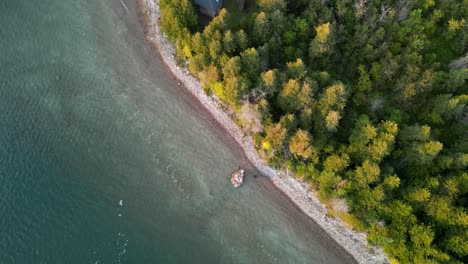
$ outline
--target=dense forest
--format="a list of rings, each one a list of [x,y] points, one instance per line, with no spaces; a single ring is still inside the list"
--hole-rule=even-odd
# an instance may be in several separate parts
[[[246,133],[253,137],[260,156],[272,166],[291,169],[297,176],[309,181],[329,210],[330,215],[342,218],[351,228],[368,233],[368,242],[383,247],[393,263],[468,263],[468,214],[467,210],[468,172],[468,110],[468,0],[247,0],[245,10],[239,10],[235,0],[225,0],[223,10],[205,26],[200,25],[196,8],[191,0],[160,0],[162,18],[160,22],[165,33],[176,45],[178,59],[202,84],[206,91],[220,99],[226,110],[232,112]]]

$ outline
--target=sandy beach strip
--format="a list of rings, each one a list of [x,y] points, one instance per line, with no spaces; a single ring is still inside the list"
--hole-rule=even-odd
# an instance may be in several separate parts
[[[306,183],[301,183],[293,177],[266,165],[260,158],[256,152],[252,138],[245,135],[235,122],[219,107],[215,99],[206,94],[197,80],[189,74],[188,70],[177,65],[174,55],[175,51],[174,46],[161,31],[158,23],[160,15],[159,4],[158,0],[138,0],[145,16],[144,20],[146,25],[146,38],[156,47],[160,54],[162,60],[174,75],[200,102],[239,144],[250,161],[260,172],[269,177],[276,187],[288,196],[302,211],[322,228],[327,233],[342,247],[354,257],[358,263],[389,263],[389,260],[381,248],[371,246],[366,242],[366,233],[359,233],[349,229],[340,219],[327,217],[325,208],[309,189]]]

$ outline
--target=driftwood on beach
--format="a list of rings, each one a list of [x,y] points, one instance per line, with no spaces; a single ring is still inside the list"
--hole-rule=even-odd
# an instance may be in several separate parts
[[[236,188],[243,184],[244,174],[244,170],[237,167],[237,169],[232,173],[231,178],[231,182],[235,188]]]

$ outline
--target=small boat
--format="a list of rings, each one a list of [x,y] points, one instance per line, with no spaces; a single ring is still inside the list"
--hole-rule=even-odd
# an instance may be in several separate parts
[[[232,173],[231,178],[231,182],[235,188],[240,187],[238,186],[242,185],[244,176],[244,170],[237,167],[237,169]]]

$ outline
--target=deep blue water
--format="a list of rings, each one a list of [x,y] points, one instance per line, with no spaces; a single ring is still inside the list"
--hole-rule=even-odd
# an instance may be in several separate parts
[[[249,174],[255,173],[243,159],[240,151],[220,128],[210,122],[210,118],[177,84],[143,40],[141,29],[135,16],[135,2],[126,1],[131,11],[127,14],[118,0],[44,0],[40,1],[2,0],[0,6],[0,263],[341,263],[345,261],[333,244],[327,243],[324,235],[264,178],[249,178],[243,187],[236,190],[229,184],[228,175],[238,164],[246,167]]]

